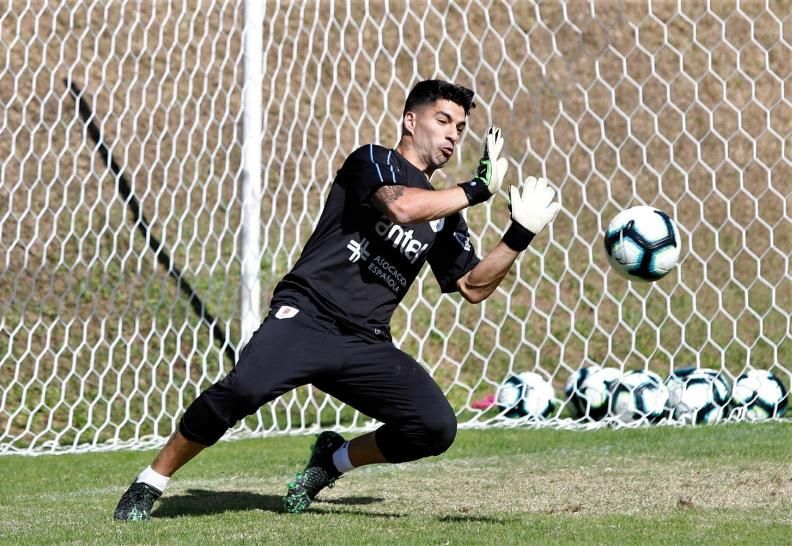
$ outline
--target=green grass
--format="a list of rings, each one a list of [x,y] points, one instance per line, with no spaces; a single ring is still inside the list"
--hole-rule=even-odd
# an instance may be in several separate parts
[[[280,497],[288,480],[303,465],[311,440],[306,437],[279,437],[222,443],[208,450],[182,470],[158,504],[152,522],[131,524],[113,523],[110,518],[116,501],[136,472],[151,461],[154,452],[129,452],[33,457],[2,457],[3,478],[0,482],[0,542],[32,544],[79,543],[183,543],[187,542],[359,544],[404,543],[414,544],[613,543],[789,544],[792,536],[792,428],[788,422],[757,425],[743,424],[693,428],[652,428],[582,432],[514,429],[461,432],[454,446],[441,457],[395,466],[382,465],[356,470],[320,496],[309,512],[301,515],[282,514]]]

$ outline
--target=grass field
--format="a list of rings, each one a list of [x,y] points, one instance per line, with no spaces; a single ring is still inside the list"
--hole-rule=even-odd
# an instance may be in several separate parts
[[[114,524],[110,518],[116,502],[136,472],[151,461],[153,452],[128,452],[34,457],[3,457],[0,461],[0,542],[10,544],[96,543],[155,543],[472,544],[561,543],[614,544],[699,543],[792,544],[792,426],[786,422],[773,424],[578,432],[550,430],[515,430],[462,431],[453,447],[442,457],[396,466],[379,466],[356,470],[322,495],[307,514],[282,514],[280,497],[288,480],[302,467],[311,441],[308,437],[280,437],[219,443],[182,470],[158,505],[150,523]]]

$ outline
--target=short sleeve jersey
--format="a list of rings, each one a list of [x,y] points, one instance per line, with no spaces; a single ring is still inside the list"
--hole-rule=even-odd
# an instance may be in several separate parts
[[[443,292],[457,291],[456,281],[479,262],[470,239],[467,225],[459,212],[431,222],[408,224],[396,224],[374,207],[370,201],[375,191],[385,185],[398,185],[429,190],[434,190],[423,173],[394,150],[375,145],[367,145],[358,149],[347,158],[334,180],[319,221],[293,268],[274,289],[273,302],[286,301],[292,297],[306,297],[323,314],[369,338],[390,339],[389,325],[392,314],[427,260]]]

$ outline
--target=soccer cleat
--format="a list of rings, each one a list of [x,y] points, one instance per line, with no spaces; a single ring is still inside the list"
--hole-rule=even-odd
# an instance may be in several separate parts
[[[154,502],[161,496],[162,492],[150,485],[142,482],[134,482],[122,496],[115,510],[113,518],[120,521],[144,521],[149,519]]]
[[[336,468],[332,459],[333,454],[345,441],[342,436],[334,432],[327,431],[320,434],[312,448],[311,456],[304,470],[296,475],[295,480],[289,483],[287,492],[284,498],[284,509],[290,513],[300,513],[306,510],[319,492],[326,487],[333,487],[336,480],[342,475]]]

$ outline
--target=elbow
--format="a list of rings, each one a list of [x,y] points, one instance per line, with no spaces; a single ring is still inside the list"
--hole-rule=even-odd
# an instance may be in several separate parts
[[[460,293],[466,301],[472,304],[478,304],[482,302],[485,298],[478,295],[464,292]]]
[[[408,207],[398,201],[396,201],[388,205],[387,210],[387,215],[391,221],[397,224],[402,224],[411,223],[414,219],[412,214]]]
[[[459,292],[466,301],[473,304],[478,304],[485,300],[487,296],[483,291],[472,288],[467,285],[464,281],[459,281],[458,288]]]

